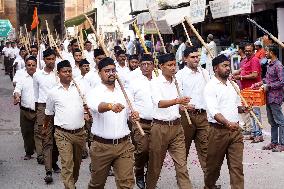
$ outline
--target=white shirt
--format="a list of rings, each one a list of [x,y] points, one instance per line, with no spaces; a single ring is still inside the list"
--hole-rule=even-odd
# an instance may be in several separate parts
[[[85,57],[90,64],[90,67],[91,69],[95,67],[96,65],[94,59],[94,51],[93,50],[89,51],[85,50],[83,52],[85,56]]]
[[[76,84],[80,86],[80,88],[84,88],[82,89],[87,92],[90,91],[91,88],[88,82],[85,77],[86,76],[79,75],[78,77],[74,78],[74,79],[76,83]]]
[[[79,67],[75,65],[72,69],[72,74],[73,78],[75,78],[81,75],[81,71]]]
[[[127,105],[126,101],[121,90],[117,84],[114,91],[110,91],[105,85],[101,84],[95,88],[90,91],[87,95],[87,103],[91,111],[93,119],[93,124],[91,130],[92,134],[107,139],[117,139],[122,138],[130,133],[127,123],[128,114]],[[102,113],[98,113],[98,107],[101,102],[112,103],[120,103],[126,107],[119,113],[116,113],[109,111]]]
[[[90,70],[85,76],[85,79],[89,84],[91,88],[95,88],[97,85],[101,84],[101,79],[98,74],[98,71],[95,69]]]
[[[183,44],[179,44],[181,45],[179,46],[177,51],[176,54],[176,60],[179,64],[181,62],[183,57],[183,53],[186,48],[186,47],[185,43],[181,43]]]
[[[18,81],[14,90],[14,93],[19,93],[21,97],[21,106],[34,110],[35,110],[34,94],[33,83],[33,77],[31,76],[25,71],[25,73],[23,73],[23,75],[20,81],[19,82]]]
[[[129,67],[126,66],[126,65],[123,67],[120,66],[118,62],[116,62],[116,67],[117,73],[123,84],[125,84],[125,83],[127,79],[127,77],[130,72]]]
[[[233,122],[239,122],[238,107],[239,106],[241,105],[241,101],[238,95],[229,81],[228,80],[226,84],[224,84],[215,77],[213,77],[207,84],[204,90],[204,96],[207,107],[207,111],[208,121],[214,123],[218,122],[214,119],[215,114],[221,113],[228,121]]]
[[[167,121],[171,121],[175,120],[180,117],[179,110],[179,105],[169,106],[171,107],[165,108],[159,108],[158,105],[159,101],[164,100],[171,100],[179,97],[178,96],[178,95],[174,80],[171,83],[165,79],[165,78],[162,74],[155,78],[151,81],[152,100],[154,108],[153,111],[153,118],[160,120]]]
[[[9,54],[12,49],[11,47],[7,47],[5,46],[2,51],[3,53],[4,51],[4,56],[7,57],[9,57]]]
[[[74,83],[72,82],[71,81],[69,88],[65,89],[61,83],[60,83],[50,90],[48,97],[47,97],[45,113],[47,115],[55,115],[54,118],[54,125],[59,126],[67,130],[73,130],[78,129],[83,127],[85,123],[84,118],[84,113],[83,102]],[[84,91],[80,89],[83,94],[84,94]]]
[[[18,52],[19,54],[18,49],[16,46],[15,48],[11,48],[11,50],[9,52],[8,57],[11,59],[16,58],[17,52]]]
[[[149,120],[152,120],[153,116],[153,106],[151,94],[152,93],[151,88],[151,82],[148,78],[143,75],[133,80],[129,83],[129,87],[127,89],[129,93],[129,97],[133,103],[133,106],[134,110],[139,112],[140,119],[141,118]]]
[[[206,63],[206,70],[209,72],[210,76],[214,76],[214,73],[212,63],[212,59],[209,53],[208,52],[207,50],[206,52],[207,56]],[[207,44],[208,48],[209,48],[213,55],[213,57],[214,59],[217,55],[217,50],[216,43],[213,41],[211,41],[211,42]]]
[[[205,81],[209,80],[209,75],[208,71],[202,68],[198,68],[197,72],[192,71],[191,69],[186,66],[183,69],[178,71],[176,75],[176,79],[177,79],[180,85],[180,89],[182,94],[182,96],[186,96],[191,98],[190,100],[190,104],[194,105],[196,110],[197,109],[206,109],[206,105],[205,101],[203,97],[203,92],[207,82]]]
[[[25,74],[26,72],[27,71],[25,67],[22,69],[17,71],[14,76],[13,78],[13,82],[17,82],[16,83],[20,81]]]
[[[73,68],[75,66],[75,62],[74,58],[72,54],[72,52],[62,51],[62,56],[63,60],[68,60],[70,63]]]
[[[33,78],[34,82],[34,88],[35,102],[42,103],[46,103],[47,96],[49,92],[57,83],[57,77],[54,71],[53,71],[49,73],[45,72],[43,68],[42,70],[40,70],[35,73]]]
[[[25,67],[25,63],[24,59],[20,56],[19,56],[14,60],[13,67],[17,62],[16,69],[18,71],[24,68]]]

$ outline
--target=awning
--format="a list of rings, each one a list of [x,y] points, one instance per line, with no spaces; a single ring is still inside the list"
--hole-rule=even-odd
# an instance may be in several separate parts
[[[67,27],[71,27],[80,25],[81,24],[86,20],[85,16],[82,14],[79,15],[70,19],[64,21],[64,25]],[[95,14],[96,14],[97,10],[96,9],[92,9],[94,10],[84,13],[88,16],[91,16]]]

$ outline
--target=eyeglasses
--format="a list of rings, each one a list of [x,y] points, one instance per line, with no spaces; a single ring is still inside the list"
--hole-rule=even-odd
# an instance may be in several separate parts
[[[103,69],[103,71],[107,74],[116,74],[117,72],[117,70],[115,69]]]

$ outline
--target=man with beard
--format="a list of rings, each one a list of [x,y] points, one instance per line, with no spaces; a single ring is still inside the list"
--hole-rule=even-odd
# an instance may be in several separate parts
[[[127,76],[130,71],[131,70],[127,67],[126,62],[126,57],[127,59],[125,51],[121,50],[119,50],[115,53],[116,57],[116,65],[117,73],[123,83],[125,83],[125,82],[127,78]]]
[[[27,57],[25,67],[26,65],[26,71],[21,80],[17,84],[14,91],[14,103],[15,105],[19,103],[20,103],[20,123],[22,136],[23,136],[25,152],[26,154],[24,158],[24,160],[29,160],[33,157],[31,157],[34,153],[35,148],[34,135],[34,127],[36,119],[35,105],[34,101],[33,80],[33,75],[36,71],[37,62],[35,57],[32,56],[28,58]]]
[[[46,176],[44,179],[47,184],[53,182],[52,173],[52,168],[55,173],[59,173],[60,169],[57,164],[58,156],[58,150],[54,140],[53,139],[54,128],[53,125],[53,118],[49,123],[48,128],[43,131],[42,129],[44,121],[45,114],[44,113],[46,106],[47,95],[54,86],[56,86],[58,79],[54,71],[55,63],[55,51],[49,48],[43,52],[44,61],[46,66],[43,69],[38,71],[34,76],[33,81],[34,85],[35,105],[37,115],[37,119],[35,129],[35,140],[36,150],[38,155],[37,160],[39,164],[45,164]]]
[[[206,163],[207,141],[209,124],[207,118],[206,110],[206,106],[203,95],[203,92],[206,84],[209,79],[209,74],[207,70],[199,67],[199,56],[198,49],[194,47],[190,47],[185,49],[184,54],[184,58],[186,65],[183,69],[177,72],[176,77],[180,84],[183,96],[188,96],[191,98],[190,103],[187,110],[192,123],[190,126],[189,124],[184,111],[181,112],[181,118],[185,136],[186,156],[188,156],[190,147],[193,140],[195,144],[200,164],[204,173],[206,168]]]
[[[239,117],[238,112],[243,112],[244,108],[239,105],[241,105],[241,101],[236,91],[228,79],[230,73],[231,63],[225,55],[220,55],[212,60],[212,65],[214,69],[215,76],[208,82],[204,90],[204,96],[207,106],[208,121],[210,125],[209,130],[205,178],[204,182],[205,184],[205,189],[214,189],[217,180],[220,175],[221,166],[226,155],[230,176],[231,189],[232,188],[244,189],[244,178],[242,160],[243,162],[243,150],[244,146],[243,141],[242,130],[239,125]]]
[[[159,77],[153,79],[151,85],[153,109],[153,120],[149,140],[149,157],[148,170],[146,184],[146,189],[155,189],[158,181],[163,164],[167,151],[168,151],[174,160],[178,187],[181,189],[191,189],[192,185],[188,173],[185,151],[185,143],[184,132],[181,124],[179,110],[180,105],[187,107],[190,100],[189,97],[179,97],[176,86],[176,82],[174,78],[176,70],[176,61],[173,53],[161,55],[159,58],[159,62],[162,73]]]
[[[84,118],[84,112],[83,101],[78,90],[76,86],[72,80],[72,69],[70,64],[68,60],[65,60],[58,63],[57,68],[58,74],[60,81],[54,88],[50,90],[46,103],[45,116],[43,129],[48,131],[49,123],[53,118],[54,115],[54,126],[55,130],[54,137],[56,141],[58,148],[61,160],[62,168],[61,175],[65,188],[71,189],[75,189],[75,183],[77,182],[79,175],[80,163],[81,165],[83,147],[85,142]],[[80,88],[81,94],[85,95],[85,91]],[[89,117],[85,117],[87,119]]]
[[[144,136],[141,135],[137,126],[133,123],[132,129],[132,133],[135,146],[135,172],[136,182],[137,186],[141,189],[145,188],[144,168],[145,168],[148,162],[149,158],[149,137],[151,129],[151,125],[153,118],[153,106],[151,96],[151,81],[153,77],[154,64],[154,60],[150,54],[143,54],[140,60],[140,68],[138,68],[143,74],[137,74],[135,79],[131,80],[128,88],[129,94],[133,101],[134,109],[138,111],[140,116],[140,124],[145,134]]]
[[[94,55],[95,67],[91,68],[91,69],[85,76],[86,81],[87,81],[91,88],[97,87],[95,86],[101,82],[101,80],[98,74],[98,62],[106,57],[106,56],[103,50],[101,49],[94,49]]]
[[[127,121],[129,114],[126,101],[120,87],[115,84],[116,76],[116,67],[113,59],[107,57],[100,61],[98,65],[99,75],[101,79],[102,83],[88,93],[87,98],[87,103],[91,111],[93,119],[93,123],[91,131],[94,136],[91,146],[91,179],[88,186],[89,189],[104,189],[106,181],[111,166],[113,166],[117,188],[134,188],[134,182],[133,167],[134,163],[133,158],[134,147],[130,140],[130,131],[127,124]],[[135,121],[139,121],[139,116],[138,112],[131,112],[131,118]]]

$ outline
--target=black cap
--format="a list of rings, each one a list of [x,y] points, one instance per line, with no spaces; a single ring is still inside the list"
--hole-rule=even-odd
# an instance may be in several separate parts
[[[101,69],[109,65],[115,65],[114,60],[111,58],[107,57],[99,61],[98,66],[99,71],[101,71]]]
[[[139,60],[138,55],[134,54],[135,55],[130,55],[128,59],[129,61],[133,59]]]
[[[88,59],[82,59],[79,64],[79,67],[83,66],[85,64],[91,64],[86,60]]]
[[[154,61],[153,57],[149,54],[143,54],[140,59],[140,62],[147,61],[149,61],[154,62]]]
[[[159,63],[159,64],[163,64],[170,61],[175,61],[175,55],[172,53],[169,53],[161,55],[158,57]]]
[[[127,53],[123,50],[119,50],[116,52],[116,56],[120,56],[121,54],[125,54]]]
[[[68,60],[64,60],[60,62],[57,64],[57,71],[59,72],[61,68],[67,67],[71,67],[71,65],[69,61]]]
[[[212,66],[215,66],[219,64],[224,62],[225,61],[229,61],[229,59],[223,54],[220,55],[216,57],[212,60]]]

